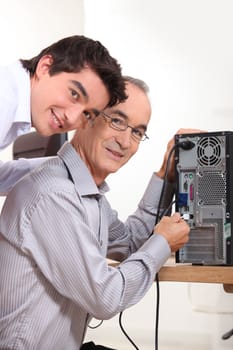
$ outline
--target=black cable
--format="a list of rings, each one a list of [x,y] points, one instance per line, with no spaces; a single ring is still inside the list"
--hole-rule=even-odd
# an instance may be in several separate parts
[[[136,350],[140,350],[139,349],[137,346],[129,336],[124,329],[122,323],[122,316],[123,312],[120,312],[119,317],[119,324],[122,331],[131,344],[133,345]]]
[[[175,200],[171,201],[171,202],[168,207],[164,209],[165,210],[161,213],[160,217],[166,216],[171,209],[173,204],[177,203],[176,202],[176,200]]]
[[[184,150],[188,150],[192,149],[195,145],[192,141],[188,140],[184,141],[175,143],[169,152],[167,161],[166,166],[163,185],[162,188],[158,205],[155,223],[155,226],[164,215],[168,212],[171,207],[175,202],[176,201],[171,202],[168,208],[166,208],[160,215],[160,210],[164,194],[165,188],[165,186],[167,182],[168,172],[170,167],[170,163],[171,157],[175,149],[179,147],[183,149]],[[159,281],[158,272],[156,275],[156,285],[157,295],[156,310],[155,331],[155,350],[158,350],[158,335],[159,315],[159,310],[160,294]],[[151,236],[154,233],[152,232]]]
[[[163,185],[161,191],[160,197],[158,205],[156,217],[155,224],[156,225],[165,213],[166,211],[161,214],[163,215],[160,215],[160,210],[162,202],[163,196],[164,196],[165,186],[167,181],[168,171],[169,170],[171,157],[173,152],[177,146],[176,147],[176,143],[171,149],[169,153],[167,161],[166,166],[165,172]],[[155,330],[155,350],[158,350],[158,334],[159,316],[159,312],[160,294],[160,290],[158,272],[155,279],[156,281],[157,300],[156,303],[156,311]],[[170,208],[171,204],[169,207]],[[151,236],[153,233],[152,231],[152,233]]]
[[[222,335],[222,339],[225,340],[229,339],[232,335],[233,337],[233,329],[231,329],[231,330]]]
[[[184,150],[188,150],[194,147],[194,143],[188,140],[187,141],[179,142],[175,144],[174,145],[171,149],[168,155],[165,172],[163,185],[162,188],[158,205],[155,223],[155,226],[163,216],[168,212],[172,205],[173,205],[174,201],[171,202],[168,208],[166,208],[160,215],[160,208],[161,206],[167,180],[168,172],[170,165],[170,161],[172,154],[176,147],[180,147],[184,149]],[[155,277],[156,281],[157,296],[156,309],[155,334],[155,350],[158,350],[158,334],[159,314],[159,310],[160,292],[159,283],[158,272]],[[123,325],[122,324],[122,316],[123,312],[122,311],[119,315],[119,324],[121,329],[123,333],[136,350],[140,350],[137,346],[129,336],[124,329]],[[152,232],[150,236],[154,233]]]
[[[175,144],[171,149],[169,153],[166,165],[165,173],[164,178],[163,185],[161,191],[160,197],[158,205],[156,218],[155,222],[155,226],[157,224],[162,217],[161,215],[160,217],[160,210],[162,202],[163,196],[164,196],[165,186],[167,182],[168,171],[169,171],[171,157],[173,152],[177,146],[177,144]],[[153,232],[152,233],[153,235]]]
[[[103,322],[103,320],[99,320],[101,321],[95,326],[90,326],[92,325],[88,324],[88,328],[92,329],[96,329],[96,328],[100,327]]]
[[[171,157],[175,149],[180,147],[181,148],[184,150],[188,150],[192,149],[195,145],[192,141],[188,140],[184,141],[183,141],[175,143],[169,152],[165,171],[164,180],[160,196],[159,204],[158,205],[156,218],[155,222],[155,226],[157,224],[164,214],[162,215],[159,214],[162,201],[165,189],[165,184],[166,186],[168,173],[170,167],[170,163]],[[153,235],[153,232],[152,233]]]
[[[159,315],[160,296],[160,288],[158,274],[157,272],[156,277],[156,293],[157,297],[156,304],[156,312],[155,329],[155,349],[157,350],[158,348],[158,337]]]

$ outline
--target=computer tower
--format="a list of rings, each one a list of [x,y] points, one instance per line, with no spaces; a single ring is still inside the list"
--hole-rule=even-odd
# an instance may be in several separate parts
[[[233,211],[233,131],[215,132],[175,135],[175,157],[176,179],[176,191],[175,195],[176,209],[183,217],[190,226],[190,236],[189,240],[176,254],[176,263],[188,263],[202,265],[233,265],[233,229],[232,225]]]

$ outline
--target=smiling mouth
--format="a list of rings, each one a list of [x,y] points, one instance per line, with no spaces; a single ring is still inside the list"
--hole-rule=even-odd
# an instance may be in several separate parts
[[[60,121],[55,114],[53,110],[52,111],[52,117],[54,122],[59,128],[63,128],[63,127]]]
[[[108,152],[110,152],[114,157],[121,158],[124,156],[122,153],[112,150],[108,148],[107,147]]]

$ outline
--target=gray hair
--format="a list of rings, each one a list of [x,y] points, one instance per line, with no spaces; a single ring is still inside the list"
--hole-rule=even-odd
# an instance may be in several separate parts
[[[136,86],[147,95],[148,95],[149,91],[149,87],[143,80],[129,76],[123,76],[124,79],[126,83],[128,82]]]

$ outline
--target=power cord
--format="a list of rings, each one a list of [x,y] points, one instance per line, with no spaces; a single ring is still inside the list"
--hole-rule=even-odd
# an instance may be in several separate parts
[[[156,225],[162,217],[168,213],[175,201],[172,201],[168,207],[160,214],[161,207],[163,196],[164,196],[165,186],[167,182],[168,173],[170,166],[170,161],[174,150],[178,147],[180,147],[185,150],[189,150],[193,148],[195,145],[194,143],[188,140],[185,141],[179,142],[178,142],[172,147],[169,153],[166,165],[164,180],[161,192],[157,210],[155,224]],[[155,350],[158,350],[158,336],[159,314],[159,310],[160,294],[159,281],[158,272],[155,277],[156,283],[157,298],[156,307],[156,311],[155,332]],[[123,333],[136,350],[140,350],[139,349],[132,339],[129,336],[125,330],[122,324],[122,318],[123,310],[119,315],[119,324],[121,329]],[[154,233],[152,232],[150,236]]]
[[[168,157],[165,172],[164,180],[161,192],[156,216],[155,225],[157,224],[163,215],[165,215],[165,212],[162,213],[162,216],[159,215],[160,209],[162,202],[163,194],[164,196],[165,185],[167,181],[167,177],[170,164],[170,160],[173,152],[175,150],[176,146],[174,145],[170,151]],[[159,283],[158,272],[155,277],[156,281],[157,298],[156,307],[156,311],[155,332],[155,350],[159,349],[158,348],[158,334],[159,314],[159,302],[160,292]],[[119,316],[119,324],[121,329],[123,333],[136,350],[140,350],[137,346],[129,336],[126,332],[122,324],[122,316],[123,312],[121,312]],[[166,212],[170,210],[172,203],[171,205],[170,203],[169,208],[170,209],[166,208]],[[150,236],[154,233],[152,232]]]
[[[168,173],[170,166],[171,157],[173,153],[176,148],[181,148],[184,150],[188,150],[192,149],[195,145],[192,141],[188,140],[184,141],[183,141],[175,143],[171,149],[168,155],[165,172],[163,185],[162,187],[159,201],[157,211],[155,223],[155,225],[159,222],[164,215],[165,214],[159,215],[163,198],[165,189],[165,186],[167,182]],[[170,205],[171,206],[172,202]]]
[[[121,329],[123,333],[126,337],[136,350],[140,350],[139,349],[137,346],[129,336],[126,332],[122,324],[122,316],[123,312],[120,312],[119,317],[119,324]]]
[[[225,340],[229,339],[232,335],[233,337],[233,329],[231,329],[231,330],[222,335],[222,339]]]
[[[103,320],[99,320],[101,321],[97,324],[98,325],[92,326],[89,324],[88,323],[88,328],[93,329],[95,329],[101,326],[103,322]]]
[[[192,149],[195,145],[192,141],[188,140],[184,141],[183,141],[175,143],[171,149],[168,155],[165,172],[163,185],[162,188],[158,205],[155,223],[155,225],[160,221],[162,217],[168,213],[175,201],[172,201],[168,207],[160,214],[161,206],[164,194],[165,188],[168,178],[168,172],[170,167],[170,163],[171,157],[175,149],[180,147],[184,150],[188,150]],[[159,316],[159,312],[160,294],[160,290],[158,273],[157,273],[155,278],[156,282],[157,299],[156,306],[156,310],[155,331],[155,350],[158,350],[158,336]],[[152,232],[151,236],[154,233]]]
[[[176,147],[176,145],[174,145],[170,151],[168,157],[166,165],[164,180],[161,192],[157,210],[155,224],[156,225],[161,219],[169,210],[167,208],[161,215],[160,213],[163,196],[164,196],[165,186],[167,182],[168,171],[170,166],[170,162],[172,154]],[[155,277],[156,287],[156,293],[157,297],[156,302],[156,310],[155,329],[155,350],[158,350],[158,336],[159,318],[159,314],[160,296],[160,292],[159,277],[157,272]],[[171,204],[170,203],[169,208],[170,209],[171,208]],[[151,236],[153,233],[152,231]]]

